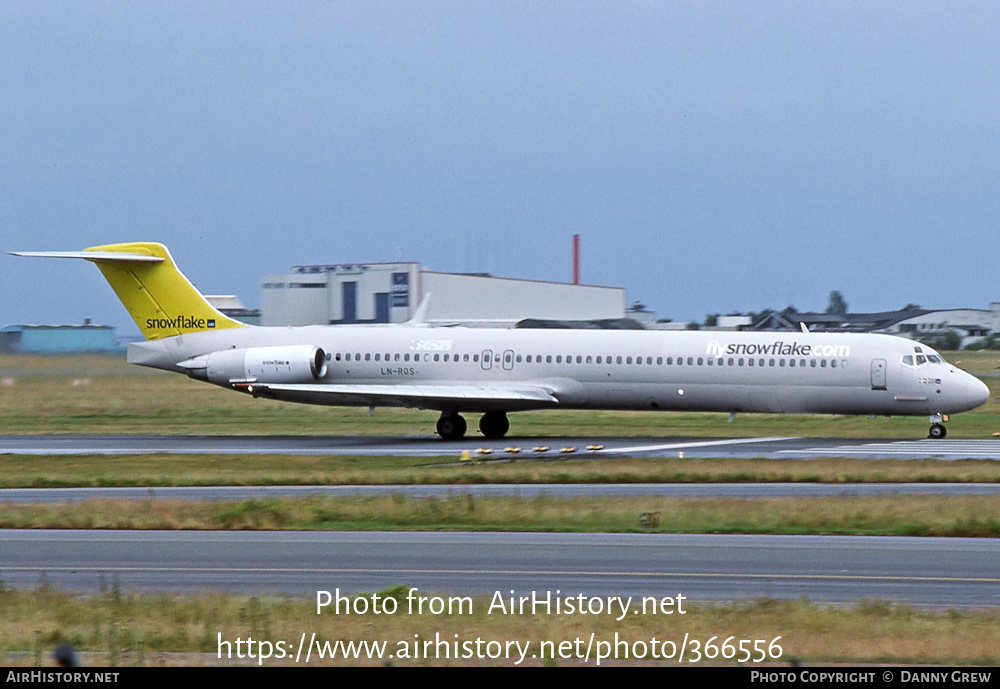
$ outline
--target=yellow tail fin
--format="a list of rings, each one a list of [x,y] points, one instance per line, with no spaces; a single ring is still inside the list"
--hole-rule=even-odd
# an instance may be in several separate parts
[[[177,335],[246,326],[242,323],[231,319],[212,307],[177,268],[167,248],[160,243],[140,242],[91,247],[76,256],[94,262],[107,280],[145,337],[150,340]]]

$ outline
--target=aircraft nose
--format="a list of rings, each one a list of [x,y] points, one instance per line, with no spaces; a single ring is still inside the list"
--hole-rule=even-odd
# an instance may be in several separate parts
[[[988,387],[983,381],[973,377],[970,387],[970,397],[974,407],[972,408],[978,407],[986,403],[989,399],[990,392]]]

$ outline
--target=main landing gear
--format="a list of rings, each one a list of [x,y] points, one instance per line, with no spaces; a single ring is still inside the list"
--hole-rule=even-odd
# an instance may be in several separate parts
[[[459,440],[463,438],[467,430],[466,420],[459,413],[442,413],[436,425],[437,432],[443,440]],[[508,431],[510,424],[505,412],[501,411],[485,413],[480,420],[479,427],[480,432],[488,439],[498,439],[504,437]]]
[[[437,432],[442,439],[447,440],[459,440],[465,435],[467,428],[467,424],[464,418],[460,414],[453,413],[451,414],[442,414],[436,425]]]
[[[929,438],[934,439],[941,439],[945,438],[947,434],[947,430],[941,421],[947,421],[947,417],[940,414],[935,414],[928,417],[932,424],[929,431]]]
[[[508,431],[510,426],[509,421],[505,413],[501,411],[499,412],[488,412],[482,416],[479,425],[480,432],[488,439],[498,439],[504,437]]]

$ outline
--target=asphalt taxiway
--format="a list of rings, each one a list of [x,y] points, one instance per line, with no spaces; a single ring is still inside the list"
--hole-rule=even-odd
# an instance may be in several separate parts
[[[727,535],[378,532],[198,532],[9,530],[0,532],[0,572],[6,585],[29,587],[44,584],[91,593],[117,586],[125,590],[185,591],[211,589],[313,595],[319,590],[374,591],[402,583],[429,592],[462,595],[559,591],[564,595],[686,596],[691,603],[760,598],[807,598],[812,601],[838,603],[874,598],[935,607],[1000,607],[1000,555],[991,539]]]

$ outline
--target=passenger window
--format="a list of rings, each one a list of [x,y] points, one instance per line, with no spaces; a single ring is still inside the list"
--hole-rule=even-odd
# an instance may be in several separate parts
[[[557,355],[556,358],[556,363],[562,363],[562,357],[561,355]]]
[[[687,365],[693,365],[693,357],[688,357],[687,360]]]
[[[663,357],[657,357],[657,365],[662,365],[663,363]]]
[[[366,353],[365,356],[365,361],[370,361],[371,359],[371,353]]]

